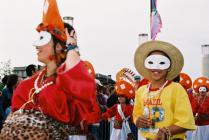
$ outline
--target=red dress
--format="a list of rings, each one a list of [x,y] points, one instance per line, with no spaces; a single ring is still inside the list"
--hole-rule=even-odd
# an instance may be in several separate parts
[[[50,85],[45,88],[38,94],[34,98],[36,104],[30,103],[26,105],[25,109],[32,109],[39,110],[39,105],[43,113],[57,120],[65,123],[69,123],[71,125],[79,125],[81,120],[85,120],[87,124],[91,124],[97,122],[100,118],[100,109],[96,101],[96,90],[94,78],[87,72],[84,62],[80,61],[78,64],[68,71],[64,72],[65,65],[60,66],[57,71],[57,75],[56,78],[51,77],[46,79],[44,83],[38,84],[39,87],[43,84],[54,80],[54,84]],[[12,110],[13,112],[21,108],[22,105],[28,101],[30,90],[34,88],[34,82],[38,75],[38,74],[31,78],[23,81],[20,83],[14,92],[12,100]]]
[[[116,129],[121,129],[122,127],[123,120],[122,119],[118,111],[118,107],[117,109],[118,104],[116,104],[110,108],[104,113],[102,114],[102,118],[105,119],[111,118],[115,116],[115,120],[114,127]],[[124,114],[125,118],[126,117],[130,116],[131,118],[133,110],[133,106],[128,104],[127,103],[124,107],[122,104],[122,110]]]
[[[204,100],[204,96],[203,99],[201,101],[200,100],[198,104],[198,97],[194,98],[193,102],[192,103],[193,114],[195,115],[198,114],[198,116],[195,122],[196,124],[196,125],[200,126],[205,125],[209,125],[209,98],[207,95]]]

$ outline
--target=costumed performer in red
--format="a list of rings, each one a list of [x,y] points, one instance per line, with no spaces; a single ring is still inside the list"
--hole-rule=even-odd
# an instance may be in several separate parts
[[[77,43],[75,38],[75,31],[66,26],[66,30],[58,10],[56,0],[45,0],[44,6],[43,19],[42,23],[36,28],[39,33],[39,39],[33,44],[36,48],[37,52],[38,61],[42,62],[46,66],[43,70],[32,77],[20,83],[14,92],[12,103],[12,112],[5,122],[4,126],[1,132],[0,139],[27,139],[52,140],[56,139],[60,140],[65,139],[70,135],[76,135],[73,139],[86,140],[86,135],[85,130],[86,125],[97,122],[100,117],[99,107],[96,101],[96,87],[94,79],[88,72],[84,62],[80,58],[77,48]]]
[[[129,123],[130,119],[132,116],[133,107],[134,106],[130,105],[130,99],[134,98],[135,92],[134,88],[129,82],[122,80],[116,82],[115,87],[116,93],[118,97],[118,104],[116,104],[110,108],[104,113],[102,114],[102,118],[105,119],[111,120],[112,117],[114,117],[114,127],[111,134],[110,139],[111,140],[123,140],[132,139],[131,129],[130,128]]]
[[[208,140],[209,136],[209,97],[207,94],[209,90],[209,79],[205,77],[200,77],[196,79],[195,80],[193,84],[193,89],[194,91],[197,95],[194,99],[192,104],[193,108],[193,113],[195,117],[195,122],[197,126],[197,130],[195,131],[193,131],[192,138],[192,140]]]

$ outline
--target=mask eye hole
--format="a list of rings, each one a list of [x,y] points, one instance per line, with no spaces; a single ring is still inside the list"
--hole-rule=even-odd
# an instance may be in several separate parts
[[[148,64],[153,64],[153,62],[152,61],[148,61]]]
[[[165,64],[165,62],[161,62],[158,64],[163,65]]]
[[[42,36],[40,36],[40,40],[41,40],[45,37]]]

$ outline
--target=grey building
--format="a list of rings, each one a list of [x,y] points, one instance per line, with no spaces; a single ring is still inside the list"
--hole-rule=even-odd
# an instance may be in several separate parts
[[[18,75],[19,77],[23,78],[23,79],[27,77],[26,71],[26,67],[28,66],[24,66],[20,67],[14,67],[13,72],[13,73]],[[38,70],[41,70],[42,68],[42,66],[38,65],[36,66]]]
[[[27,77],[26,70],[26,66],[22,67],[14,67],[14,68],[13,72],[19,76],[19,77],[23,78],[23,79]]]

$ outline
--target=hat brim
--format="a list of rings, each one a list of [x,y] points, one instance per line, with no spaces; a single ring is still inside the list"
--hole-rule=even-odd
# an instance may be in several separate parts
[[[145,60],[150,53],[154,51],[161,51],[168,55],[171,61],[171,67],[170,67],[166,78],[169,80],[173,80],[174,78],[178,76],[182,69],[184,64],[184,61],[182,53],[173,45],[169,43],[161,41],[149,41],[140,45],[137,49],[135,53],[134,59],[135,67],[139,74],[140,74],[144,77],[150,80],[151,78],[149,74],[147,69],[145,68],[144,63]]]

